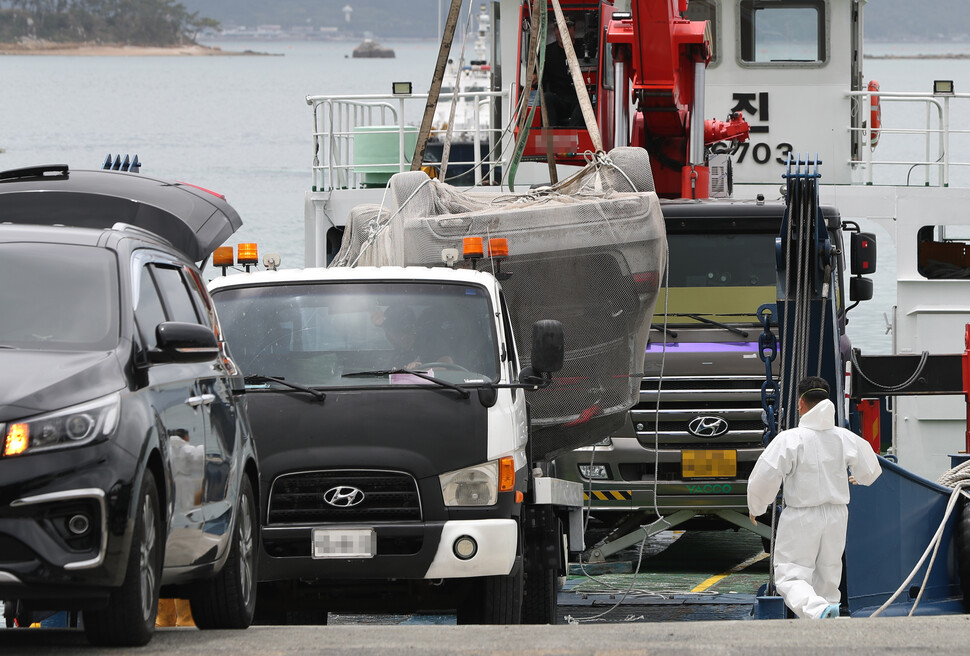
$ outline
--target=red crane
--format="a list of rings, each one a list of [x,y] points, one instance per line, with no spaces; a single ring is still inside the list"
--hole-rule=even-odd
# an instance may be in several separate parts
[[[617,12],[611,0],[561,0],[563,14],[576,26],[577,58],[602,137],[604,150],[626,145],[642,147],[649,151],[657,193],[663,197],[707,198],[710,174],[706,165],[705,147],[720,141],[745,141],[748,137],[748,125],[739,114],[725,120],[704,119],[704,82],[706,68],[711,58],[711,39],[708,22],[684,19],[689,0],[633,0],[630,12]],[[543,125],[538,112],[533,122],[524,153],[525,159],[544,160],[550,146],[557,164],[584,164],[584,152],[593,148],[584,124],[577,125],[575,119],[563,121],[560,114],[559,124]],[[530,1],[522,2],[522,25],[528,24]],[[556,22],[549,2],[549,32],[556,31]],[[529,52],[528,33],[520,42],[520,54]]]

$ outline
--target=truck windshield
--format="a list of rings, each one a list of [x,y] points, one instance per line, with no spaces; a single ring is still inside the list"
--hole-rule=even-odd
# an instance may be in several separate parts
[[[698,315],[723,323],[757,323],[756,312],[761,304],[776,302],[775,233],[716,234],[668,234],[669,254],[669,299],[664,298],[665,290],[661,288],[653,324],[662,324],[665,305],[669,314],[668,325],[701,323],[688,315]]]
[[[66,244],[21,243],[0,244],[0,337],[0,343],[11,348],[51,351],[99,351],[113,349],[119,342],[119,301],[117,261],[113,253],[101,248]]]
[[[270,376],[314,387],[331,387],[433,384],[420,377],[388,372],[404,368],[428,373],[435,378],[458,384],[497,382],[499,368],[492,308],[484,288],[462,284],[395,282],[327,282],[228,288],[212,292],[222,327],[235,361],[246,375]]]

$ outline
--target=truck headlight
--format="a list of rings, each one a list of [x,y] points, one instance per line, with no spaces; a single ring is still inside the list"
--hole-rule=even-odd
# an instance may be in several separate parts
[[[492,461],[486,463],[443,474],[439,478],[445,506],[481,506],[492,505],[496,503],[498,494],[498,461]]]
[[[580,475],[587,480],[594,479],[600,480],[609,478],[608,471],[605,465],[579,465]]]
[[[101,437],[110,435],[117,426],[120,409],[120,395],[116,393],[105,397],[68,408],[18,421],[8,422],[5,427],[2,456],[6,457],[54,449],[87,444]]]

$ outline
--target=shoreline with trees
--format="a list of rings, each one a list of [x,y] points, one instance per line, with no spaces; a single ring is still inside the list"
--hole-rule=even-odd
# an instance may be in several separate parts
[[[199,12],[189,12],[181,2],[172,0],[0,0],[0,43],[6,44],[3,48],[27,53],[48,52],[55,46],[77,50],[79,44],[91,44],[109,48],[133,46],[165,49],[202,47],[197,42],[195,37],[204,29],[218,29],[220,25],[217,20],[199,16]]]

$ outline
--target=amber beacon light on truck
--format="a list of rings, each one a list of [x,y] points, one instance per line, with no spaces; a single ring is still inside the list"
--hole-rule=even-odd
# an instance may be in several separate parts
[[[228,269],[236,265],[243,267],[247,273],[260,262],[258,255],[258,247],[256,243],[238,243],[234,254],[233,246],[223,246],[216,248],[212,255],[213,265],[222,268],[222,275],[227,275]],[[262,265],[268,270],[275,270],[279,267],[281,260],[280,255],[276,253],[268,253],[262,257]]]
[[[506,280],[510,274],[503,274],[500,270],[501,262],[509,256],[509,248],[507,238],[496,237],[487,239],[487,256],[494,264],[493,274],[500,280]],[[462,259],[471,263],[473,268],[478,260],[483,259],[486,254],[484,237],[464,237],[462,243]],[[442,260],[449,266],[454,266],[457,259],[457,251],[453,249],[444,249],[442,253]]]

